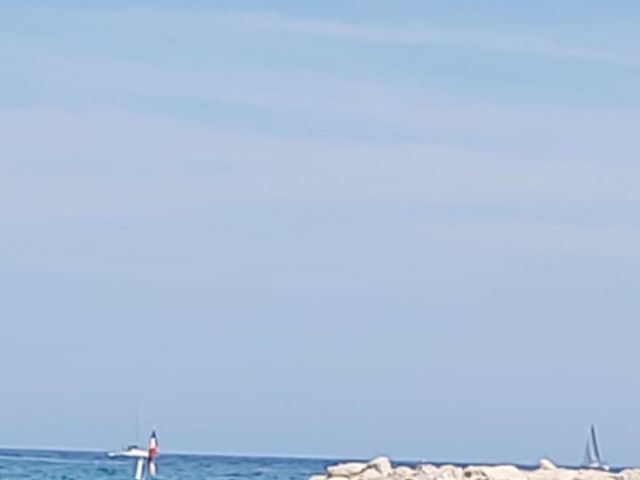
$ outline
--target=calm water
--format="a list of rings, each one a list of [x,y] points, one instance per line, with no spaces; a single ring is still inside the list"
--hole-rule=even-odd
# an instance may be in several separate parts
[[[158,462],[159,470],[158,480],[307,480],[310,475],[324,472],[326,466],[345,460],[298,459],[256,457],[242,457],[162,454]],[[133,461],[129,459],[108,459],[106,453],[92,452],[77,452],[43,451],[0,449],[0,480],[23,480],[27,479],[50,480],[131,480],[133,476]],[[519,465],[524,469],[531,469],[535,466]],[[416,465],[412,463],[402,463],[406,465]],[[620,471],[619,467],[611,471]]]
[[[335,463],[329,460],[268,458],[243,457],[177,455],[163,454],[158,461],[159,470],[157,480],[202,480],[206,479],[223,480],[306,480],[309,475],[322,472],[327,465]],[[0,479],[77,480],[112,480],[121,479],[125,480],[133,478],[133,461],[125,459],[108,459],[105,453],[14,450],[0,450]]]

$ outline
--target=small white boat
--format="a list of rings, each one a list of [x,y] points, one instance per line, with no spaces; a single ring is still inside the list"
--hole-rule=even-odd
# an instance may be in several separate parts
[[[155,460],[159,453],[159,450],[157,438],[155,431],[153,431],[149,440],[149,445],[147,449],[142,449],[136,445],[132,445],[122,449],[123,450],[108,453],[108,458],[115,458],[124,457],[137,459],[134,472],[134,480],[141,480],[144,478],[145,468],[150,476],[155,476],[157,473],[156,461]]]
[[[602,459],[599,447],[597,441],[595,426],[592,423],[587,441],[585,452],[585,457],[582,465],[587,468],[605,471],[609,471],[610,468]]]

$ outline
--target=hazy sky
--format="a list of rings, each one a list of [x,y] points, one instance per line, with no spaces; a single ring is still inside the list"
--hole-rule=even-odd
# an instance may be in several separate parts
[[[640,139],[640,3],[635,1],[377,1],[373,0],[273,1],[138,1],[43,1],[1,3],[0,10],[0,383],[0,444],[110,449],[133,440],[138,405],[144,432],[156,424],[164,450],[365,456],[379,454],[437,460],[536,461],[541,454],[569,463],[580,462],[589,423],[598,423],[604,457],[617,464],[640,464],[640,320]]]

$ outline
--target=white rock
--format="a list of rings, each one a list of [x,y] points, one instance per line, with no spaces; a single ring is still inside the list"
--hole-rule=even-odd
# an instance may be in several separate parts
[[[527,474],[528,480],[574,480],[578,474],[577,470],[568,469],[560,468],[550,469],[552,470],[539,469],[534,471]]]
[[[368,468],[368,464],[359,462],[350,462],[327,467],[327,470],[330,477],[350,477],[355,476],[359,474]]]
[[[418,478],[421,480],[436,480],[439,476],[440,472],[437,466],[429,464],[423,464],[418,466],[416,473]]]
[[[326,480],[329,478],[325,475],[311,475],[313,476],[309,477],[309,480]]]
[[[373,480],[384,479],[386,475],[382,475],[377,469],[373,467],[369,467],[359,474],[358,474],[357,478],[360,480]]]
[[[423,472],[419,470],[418,470],[414,472],[414,476],[411,478],[414,480],[436,480],[436,477],[432,474]]]
[[[373,459],[369,462],[369,466],[374,468],[380,475],[387,476],[393,473],[393,468],[389,459],[389,458],[381,456]]]
[[[511,465],[500,465],[498,466],[481,467],[480,469],[489,479],[494,480],[527,480],[527,476],[526,473]]]
[[[483,480],[488,479],[488,475],[483,471],[482,467],[472,466],[468,466],[463,471],[463,475],[465,479],[470,480]]]
[[[574,480],[577,475],[577,471],[572,469],[562,468],[558,468],[550,472],[554,480]]]
[[[399,466],[401,467],[396,467],[393,471],[393,476],[400,479],[404,480],[405,479],[411,479],[415,476],[416,472],[412,468],[404,466]]]
[[[621,478],[621,476],[609,472],[589,469],[580,470],[575,477],[578,480],[617,480]]]
[[[539,464],[539,468],[542,470],[555,470],[558,468],[557,467],[550,459],[544,458],[540,460]]]
[[[626,469],[621,472],[620,475],[623,480],[640,480],[640,469]]]
[[[463,477],[463,472],[462,468],[451,465],[444,465],[437,470],[437,480],[461,480]]]
[[[417,469],[422,472],[427,473],[435,473],[440,470],[439,468],[434,465],[430,464],[420,464]]]

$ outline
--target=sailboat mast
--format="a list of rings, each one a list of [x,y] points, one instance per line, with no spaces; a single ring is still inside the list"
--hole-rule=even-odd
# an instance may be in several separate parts
[[[138,445],[142,445],[141,441],[142,443],[140,432],[141,421],[140,420],[140,406],[136,404],[136,412],[135,427],[136,431],[135,432],[135,444]]]
[[[591,424],[591,434],[594,452],[598,464],[602,464],[602,460],[599,449],[596,436],[595,426]]]

